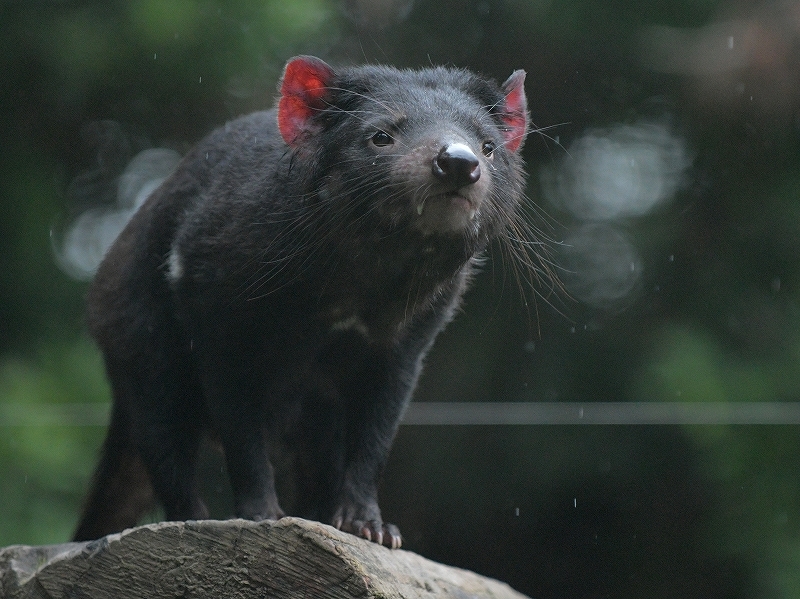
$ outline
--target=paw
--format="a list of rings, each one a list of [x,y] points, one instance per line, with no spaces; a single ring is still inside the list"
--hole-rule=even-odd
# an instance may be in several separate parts
[[[375,515],[369,512],[378,512],[377,507],[373,510],[345,508],[341,507],[337,511],[332,520],[332,525],[337,529],[347,532],[392,549],[401,548],[402,538],[397,526],[382,521],[379,514]]]
[[[241,518],[255,521],[270,520],[277,520],[283,518],[285,514],[278,504],[277,499],[273,501],[266,501],[260,499],[258,500],[238,502],[235,510],[236,516]]]

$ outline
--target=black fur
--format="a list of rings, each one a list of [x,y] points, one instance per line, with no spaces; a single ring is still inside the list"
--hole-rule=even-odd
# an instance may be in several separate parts
[[[134,525],[151,498],[148,481],[170,520],[196,519],[208,516],[198,490],[195,462],[199,443],[209,431],[222,442],[234,495],[236,515],[250,519],[279,518],[283,513],[276,497],[267,447],[289,426],[298,442],[299,513],[391,546],[400,546],[399,531],[381,520],[376,487],[400,419],[416,384],[426,352],[456,310],[479,255],[515,219],[524,184],[520,155],[503,147],[509,131],[501,117],[507,90],[465,71],[441,68],[413,71],[367,66],[337,70],[327,84],[325,106],[309,118],[309,134],[290,147],[279,134],[275,109],[246,116],[217,129],[186,156],[173,175],[147,200],[109,251],[88,294],[89,328],[102,350],[114,397],[112,422],[76,540],[91,539]],[[449,226],[451,190],[431,175],[431,160],[452,138],[471,147],[480,160],[482,182],[467,191],[479,208],[466,226]],[[371,143],[376,131],[386,131],[395,143],[387,150]],[[496,147],[490,158],[480,152],[486,141]]]

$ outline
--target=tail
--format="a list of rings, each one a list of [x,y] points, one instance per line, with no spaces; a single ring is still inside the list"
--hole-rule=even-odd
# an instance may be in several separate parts
[[[136,525],[140,517],[156,504],[151,482],[144,465],[131,440],[129,418],[116,406],[114,406],[100,461],[95,471],[90,492],[86,500],[82,516],[73,536],[73,541],[84,541],[97,539],[111,533],[118,532]]]

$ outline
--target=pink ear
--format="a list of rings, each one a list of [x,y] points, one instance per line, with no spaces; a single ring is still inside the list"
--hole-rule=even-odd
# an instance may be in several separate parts
[[[311,117],[326,106],[324,100],[328,90],[328,85],[335,74],[333,69],[322,60],[311,56],[300,56],[290,60],[285,67],[280,86],[280,98],[278,106],[278,126],[283,139],[291,146],[297,145],[306,137],[316,132],[311,122]]]
[[[502,86],[505,97],[502,107],[501,117],[507,128],[504,132],[505,145],[510,151],[515,152],[519,150],[527,134],[528,119],[527,104],[524,88],[524,84],[526,73],[522,70],[516,70],[505,82]]]

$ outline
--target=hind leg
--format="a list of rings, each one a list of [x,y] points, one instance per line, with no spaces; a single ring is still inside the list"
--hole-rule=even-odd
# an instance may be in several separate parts
[[[234,509],[237,517],[258,521],[266,519],[279,519],[285,515],[280,506],[275,489],[274,474],[267,449],[266,432],[250,423],[241,422],[237,427],[224,426],[220,428],[220,436],[225,453],[226,462],[234,498]]]
[[[296,448],[296,481],[297,511],[300,516],[326,523],[332,520],[335,505],[334,500],[340,489],[345,463],[344,439],[345,429],[343,409],[335,399],[319,394],[308,398],[303,407],[294,437],[294,444]]]
[[[203,519],[208,517],[208,511],[200,496],[197,472],[197,459],[206,421],[201,394],[188,375],[188,370],[174,367],[137,380],[135,385],[140,395],[135,398],[137,407],[132,429],[136,450],[147,470],[156,496],[164,509],[165,519],[173,521]]]
[[[196,469],[196,460],[202,431],[203,415],[194,412],[192,406],[202,407],[202,402],[190,383],[184,378],[169,375],[169,371],[163,368],[158,372],[141,371],[127,364],[123,366],[107,363],[107,370],[114,394],[114,406],[101,460],[97,468],[81,520],[74,535],[74,540],[91,540],[134,526],[145,512],[153,507],[156,498],[163,506],[167,520],[204,519],[208,511],[199,494]]]
[[[203,393],[206,399],[211,424],[219,436],[224,452],[234,499],[234,509],[236,516],[252,520],[277,519],[285,515],[279,504],[275,488],[274,471],[269,459],[270,436],[272,431],[267,402],[263,398],[268,395],[267,386],[261,377],[253,374],[259,369],[247,366],[244,360],[234,365],[218,355],[203,368]]]
[[[182,366],[178,358],[173,356],[173,360],[153,359],[143,368],[140,364],[118,363],[107,360],[107,372],[114,391],[114,412],[126,415],[124,425],[124,452],[105,452],[113,457],[118,454],[131,463],[141,465],[139,477],[146,477],[156,499],[163,505],[166,519],[171,520],[201,519],[207,517],[208,511],[199,494],[196,467],[196,461],[205,419],[202,409],[202,399],[188,372],[188,368]],[[121,487],[117,495],[136,494],[131,489],[133,481],[124,479],[123,472],[115,477],[113,460],[106,465],[105,458],[99,469],[101,474],[94,487],[99,490]],[[107,445],[114,447],[120,444],[119,436],[112,422]],[[126,526],[132,526],[145,510],[140,508],[125,521]],[[123,513],[120,501],[110,504],[104,511]]]
[[[175,521],[204,519],[208,517],[208,510],[200,496],[197,475],[197,455],[201,439],[200,431],[192,426],[182,426],[178,423],[149,420],[140,424],[137,442],[138,453],[146,467],[153,485],[155,493],[163,507],[166,520]]]

